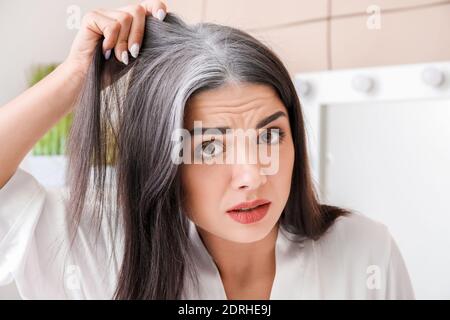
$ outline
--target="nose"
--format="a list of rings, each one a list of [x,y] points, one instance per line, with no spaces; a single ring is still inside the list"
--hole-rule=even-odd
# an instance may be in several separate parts
[[[266,183],[267,179],[266,175],[262,174],[260,171],[260,166],[257,164],[237,164],[233,166],[232,181],[232,186],[234,190],[253,190],[257,189],[261,186]]]

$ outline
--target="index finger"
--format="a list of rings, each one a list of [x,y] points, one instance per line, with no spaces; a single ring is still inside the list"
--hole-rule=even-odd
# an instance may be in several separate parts
[[[146,15],[152,15],[157,18],[161,20],[163,20],[167,12],[167,7],[165,3],[160,0],[145,0],[140,3],[140,5],[144,7],[146,11]]]

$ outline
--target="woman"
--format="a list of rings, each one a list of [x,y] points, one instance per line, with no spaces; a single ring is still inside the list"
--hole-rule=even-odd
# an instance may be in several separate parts
[[[173,14],[167,14],[164,4],[158,1],[147,2],[113,11],[95,11],[86,16],[66,61],[45,79],[0,109],[0,142],[2,146],[0,181],[0,283],[15,281],[23,298],[212,299],[405,299],[414,297],[408,274],[398,247],[385,226],[362,215],[319,203],[310,175],[300,103],[289,75],[282,63],[268,48],[246,33],[232,28],[207,23],[188,26]],[[68,146],[68,192],[46,189],[17,165],[35,142],[77,104]],[[227,140],[241,128],[255,134],[247,140]],[[232,154],[238,158],[224,164],[215,160]],[[269,162],[262,164],[262,149],[269,152]],[[173,134],[182,129],[190,134],[182,137]],[[258,150],[256,163],[248,160]],[[264,171],[274,163],[273,172]],[[245,147],[257,146],[248,153]]]

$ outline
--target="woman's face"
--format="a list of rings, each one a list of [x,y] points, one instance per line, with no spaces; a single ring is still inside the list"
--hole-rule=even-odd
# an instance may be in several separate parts
[[[213,163],[209,162],[181,164],[182,187],[186,196],[185,212],[201,231],[233,242],[248,243],[260,240],[270,233],[277,223],[289,196],[294,159],[294,150],[287,110],[273,88],[260,84],[243,84],[238,86],[227,85],[216,89],[201,92],[190,98],[186,107],[184,122],[185,129],[190,130],[194,128],[194,121],[201,121],[202,128],[230,128],[233,133],[237,128],[244,132],[254,133],[257,139],[229,140],[230,134],[204,134],[194,138],[191,134],[191,150],[193,157],[206,156],[210,161],[213,157],[222,157],[222,163]],[[237,221],[226,211],[239,204],[257,199],[268,200],[270,204],[264,216],[256,221],[252,220],[245,223]],[[258,123],[274,114],[278,114],[257,129]],[[263,154],[270,155],[271,165],[258,154],[263,150]],[[224,155],[236,151],[230,161]],[[268,132],[269,127],[279,129],[279,135],[274,131]],[[256,141],[256,148],[252,149],[250,141]],[[245,212],[237,214],[242,218]],[[232,145],[226,144],[232,140]],[[238,137],[232,133],[231,137]],[[261,148],[265,144],[265,149]]]

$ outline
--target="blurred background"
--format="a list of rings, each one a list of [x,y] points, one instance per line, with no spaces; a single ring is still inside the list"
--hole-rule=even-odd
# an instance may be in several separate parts
[[[322,200],[356,210],[386,224],[399,245],[410,272],[417,299],[450,299],[450,1],[416,0],[281,0],[276,2],[264,0],[166,0],[169,9],[190,23],[213,22],[237,27],[247,31],[271,47],[284,62],[297,86],[306,118],[314,178]],[[13,98],[44,76],[66,57],[83,15],[90,10],[101,7],[117,7],[137,2],[129,0],[60,0],[13,1],[0,0],[0,37],[3,43],[0,55],[0,106]],[[21,165],[49,188],[61,186],[64,182],[64,146],[71,119],[69,115],[41,140]],[[19,298],[16,288],[12,285],[0,289],[0,299]]]

